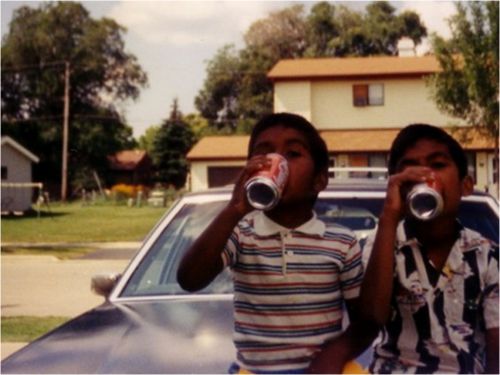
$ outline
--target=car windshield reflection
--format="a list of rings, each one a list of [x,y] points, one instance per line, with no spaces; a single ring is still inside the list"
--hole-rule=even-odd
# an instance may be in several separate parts
[[[122,297],[141,296],[170,295],[188,294],[178,284],[176,278],[177,269],[184,253],[192,243],[210,223],[227,202],[222,201],[199,204],[185,204],[166,228],[139,265],[122,293]],[[224,271],[208,287],[197,294],[209,294],[232,293],[232,283],[229,271]]]

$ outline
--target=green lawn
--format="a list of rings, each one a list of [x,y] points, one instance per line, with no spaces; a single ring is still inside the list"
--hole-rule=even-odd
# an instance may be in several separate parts
[[[99,204],[84,206],[80,203],[69,203],[67,204],[51,204],[50,211],[44,207],[39,219],[36,214],[21,216],[2,216],[1,225],[2,243],[19,242],[37,243],[42,242],[97,242],[130,241],[142,241],[165,212],[167,208],[137,207],[130,207],[122,205],[104,204]]]
[[[1,317],[1,342],[30,342],[71,319],[68,317],[32,317],[21,316],[17,317]]]

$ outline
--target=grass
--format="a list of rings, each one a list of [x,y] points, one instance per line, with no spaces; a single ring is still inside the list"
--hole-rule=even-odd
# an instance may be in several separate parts
[[[1,317],[1,342],[30,342],[71,319],[68,317],[43,317],[21,316],[16,317]]]
[[[14,247],[5,245],[1,247],[1,255],[44,255],[53,256],[61,260],[65,260],[74,258],[81,257],[95,250],[96,249],[85,247],[41,247],[31,247],[27,248],[23,247]]]
[[[1,227],[2,243],[16,242],[29,243],[52,242],[103,242],[142,241],[165,212],[166,208],[140,207],[132,207],[109,204],[99,204],[84,206],[80,203],[68,203],[66,204],[51,204],[50,209],[44,208],[39,219],[36,213],[22,216],[2,216]]]

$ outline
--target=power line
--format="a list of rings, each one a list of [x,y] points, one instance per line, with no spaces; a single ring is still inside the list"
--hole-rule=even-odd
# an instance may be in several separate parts
[[[16,119],[2,118],[2,122],[12,123],[16,123],[36,121],[45,121],[60,120],[64,115],[56,115],[54,116],[43,116],[33,117],[21,119]],[[85,119],[106,120],[123,120],[118,116],[93,115],[87,115],[75,114],[71,116],[71,118],[80,119]]]
[[[54,61],[56,62],[41,63],[37,65],[21,65],[9,67],[2,67],[1,69],[2,73],[7,72],[5,73],[18,72],[30,70],[40,70],[53,67],[65,66],[65,62],[63,61]]]

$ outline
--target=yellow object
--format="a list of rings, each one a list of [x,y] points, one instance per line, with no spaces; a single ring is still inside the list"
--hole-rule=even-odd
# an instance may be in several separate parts
[[[344,366],[342,374],[369,374],[369,371],[365,370],[360,364],[354,361],[350,361]],[[255,374],[247,370],[240,368],[236,374]]]
[[[365,369],[358,363],[354,361],[350,361],[344,366],[342,374],[370,374],[368,373],[370,372]]]
[[[240,368],[236,374],[255,374],[247,370]]]

